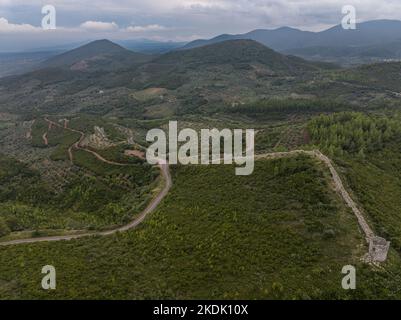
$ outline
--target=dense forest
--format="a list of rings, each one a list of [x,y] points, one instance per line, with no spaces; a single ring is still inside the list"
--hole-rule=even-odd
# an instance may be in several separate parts
[[[352,112],[345,112],[328,115],[321,115],[311,120],[308,125],[308,130],[313,143],[326,152],[331,155],[354,154],[358,154],[363,157],[365,153],[369,153],[380,150],[397,135],[401,135],[401,126],[399,121],[382,116],[370,116],[362,113]]]

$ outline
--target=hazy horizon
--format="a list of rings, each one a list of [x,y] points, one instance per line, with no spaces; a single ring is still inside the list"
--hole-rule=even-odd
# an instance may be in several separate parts
[[[362,4],[358,1],[335,1],[331,0],[317,1],[313,0],[307,1],[274,0],[270,1],[256,0],[213,1],[207,0],[176,0],[167,2],[154,0],[148,1],[112,1],[108,0],[88,1],[68,1],[56,0],[51,2],[39,0],[21,1],[0,0],[0,52],[27,51],[75,43],[81,43],[104,38],[114,41],[123,40],[148,39],[158,41],[188,42],[197,39],[211,38],[220,34],[236,34],[245,33],[255,29],[275,29],[281,27],[290,27],[308,31],[321,31],[340,24],[343,16],[341,10],[344,5],[353,5],[357,9],[357,22],[383,19],[394,20],[401,20],[401,4],[388,0],[379,6],[375,1],[367,0]],[[56,9],[56,30],[42,30],[41,23],[44,16],[41,11],[44,5],[53,5]]]

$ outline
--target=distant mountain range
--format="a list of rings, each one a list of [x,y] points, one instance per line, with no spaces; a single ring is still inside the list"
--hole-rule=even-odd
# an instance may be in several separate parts
[[[395,20],[376,20],[357,24],[357,30],[344,30],[340,24],[327,30],[319,32],[302,31],[294,28],[284,27],[273,30],[255,30],[244,34],[232,35],[224,34],[208,40],[196,40],[185,45],[182,49],[188,49],[229,40],[240,39],[249,39],[254,40],[282,53],[297,55],[309,59],[338,62],[342,64],[352,64],[387,59],[401,59],[401,21]]]
[[[163,42],[144,39],[132,40],[119,40],[111,46],[104,40],[95,41],[84,45],[76,43],[57,47],[42,48],[38,51],[19,53],[0,53],[0,77],[14,74],[18,74],[44,67],[43,61],[49,58],[45,63],[49,66],[72,65],[78,63],[73,68],[81,69],[90,68],[106,70],[114,70],[129,66],[133,63],[145,62],[156,57],[150,55],[160,55],[170,52],[192,49],[231,40],[253,40],[283,54],[297,56],[307,60],[329,62],[345,66],[357,65],[392,60],[401,60],[401,21],[395,20],[375,20],[357,24],[357,30],[345,30],[339,25],[324,31],[318,32],[304,31],[288,27],[284,27],[272,30],[259,29],[243,34],[232,35],[225,34],[206,40],[196,40],[187,44],[178,42]],[[65,53],[59,56],[60,51]]]

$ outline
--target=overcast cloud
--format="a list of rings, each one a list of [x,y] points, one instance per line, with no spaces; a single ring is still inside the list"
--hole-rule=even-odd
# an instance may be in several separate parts
[[[401,19],[401,0],[348,0],[344,1],[334,0],[91,0],[0,0],[0,51],[20,50],[30,48],[49,47],[64,43],[78,42],[100,38],[123,39],[146,38],[159,40],[187,41],[199,38],[208,38],[223,33],[242,33],[258,28],[273,28],[288,26],[315,31],[325,29],[341,22],[341,9],[343,5],[350,4],[356,7],[358,21],[378,19]],[[42,15],[41,7],[48,4],[54,5],[57,11],[57,30],[41,30]]]

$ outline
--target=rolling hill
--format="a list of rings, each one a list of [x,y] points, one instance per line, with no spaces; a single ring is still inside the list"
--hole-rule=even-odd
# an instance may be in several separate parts
[[[283,55],[253,40],[227,40],[227,41],[215,43],[210,45],[204,46],[190,50],[171,52],[164,55],[154,60],[153,63],[168,64],[183,64],[187,66],[202,66],[206,65],[211,66],[216,65],[231,64],[233,65],[258,63],[270,68],[274,72],[281,72],[292,73],[302,71],[315,69],[315,65],[298,58]]]
[[[121,68],[148,61],[151,59],[151,56],[145,54],[132,52],[108,40],[98,40],[46,60],[42,65],[47,68],[52,67],[60,67],[65,68],[67,67],[73,70],[102,69],[112,70],[117,68]]]
[[[230,40],[197,48],[171,52],[160,56],[148,63],[138,69],[142,76],[135,78],[143,87],[158,86],[176,89],[182,86],[195,86],[201,88],[206,86],[210,88],[218,87],[221,92],[226,88],[233,87],[240,83],[243,88],[254,89],[260,81],[266,82],[272,78],[291,76],[303,77],[316,71],[332,66],[309,62],[297,57],[283,55],[253,40]]]

